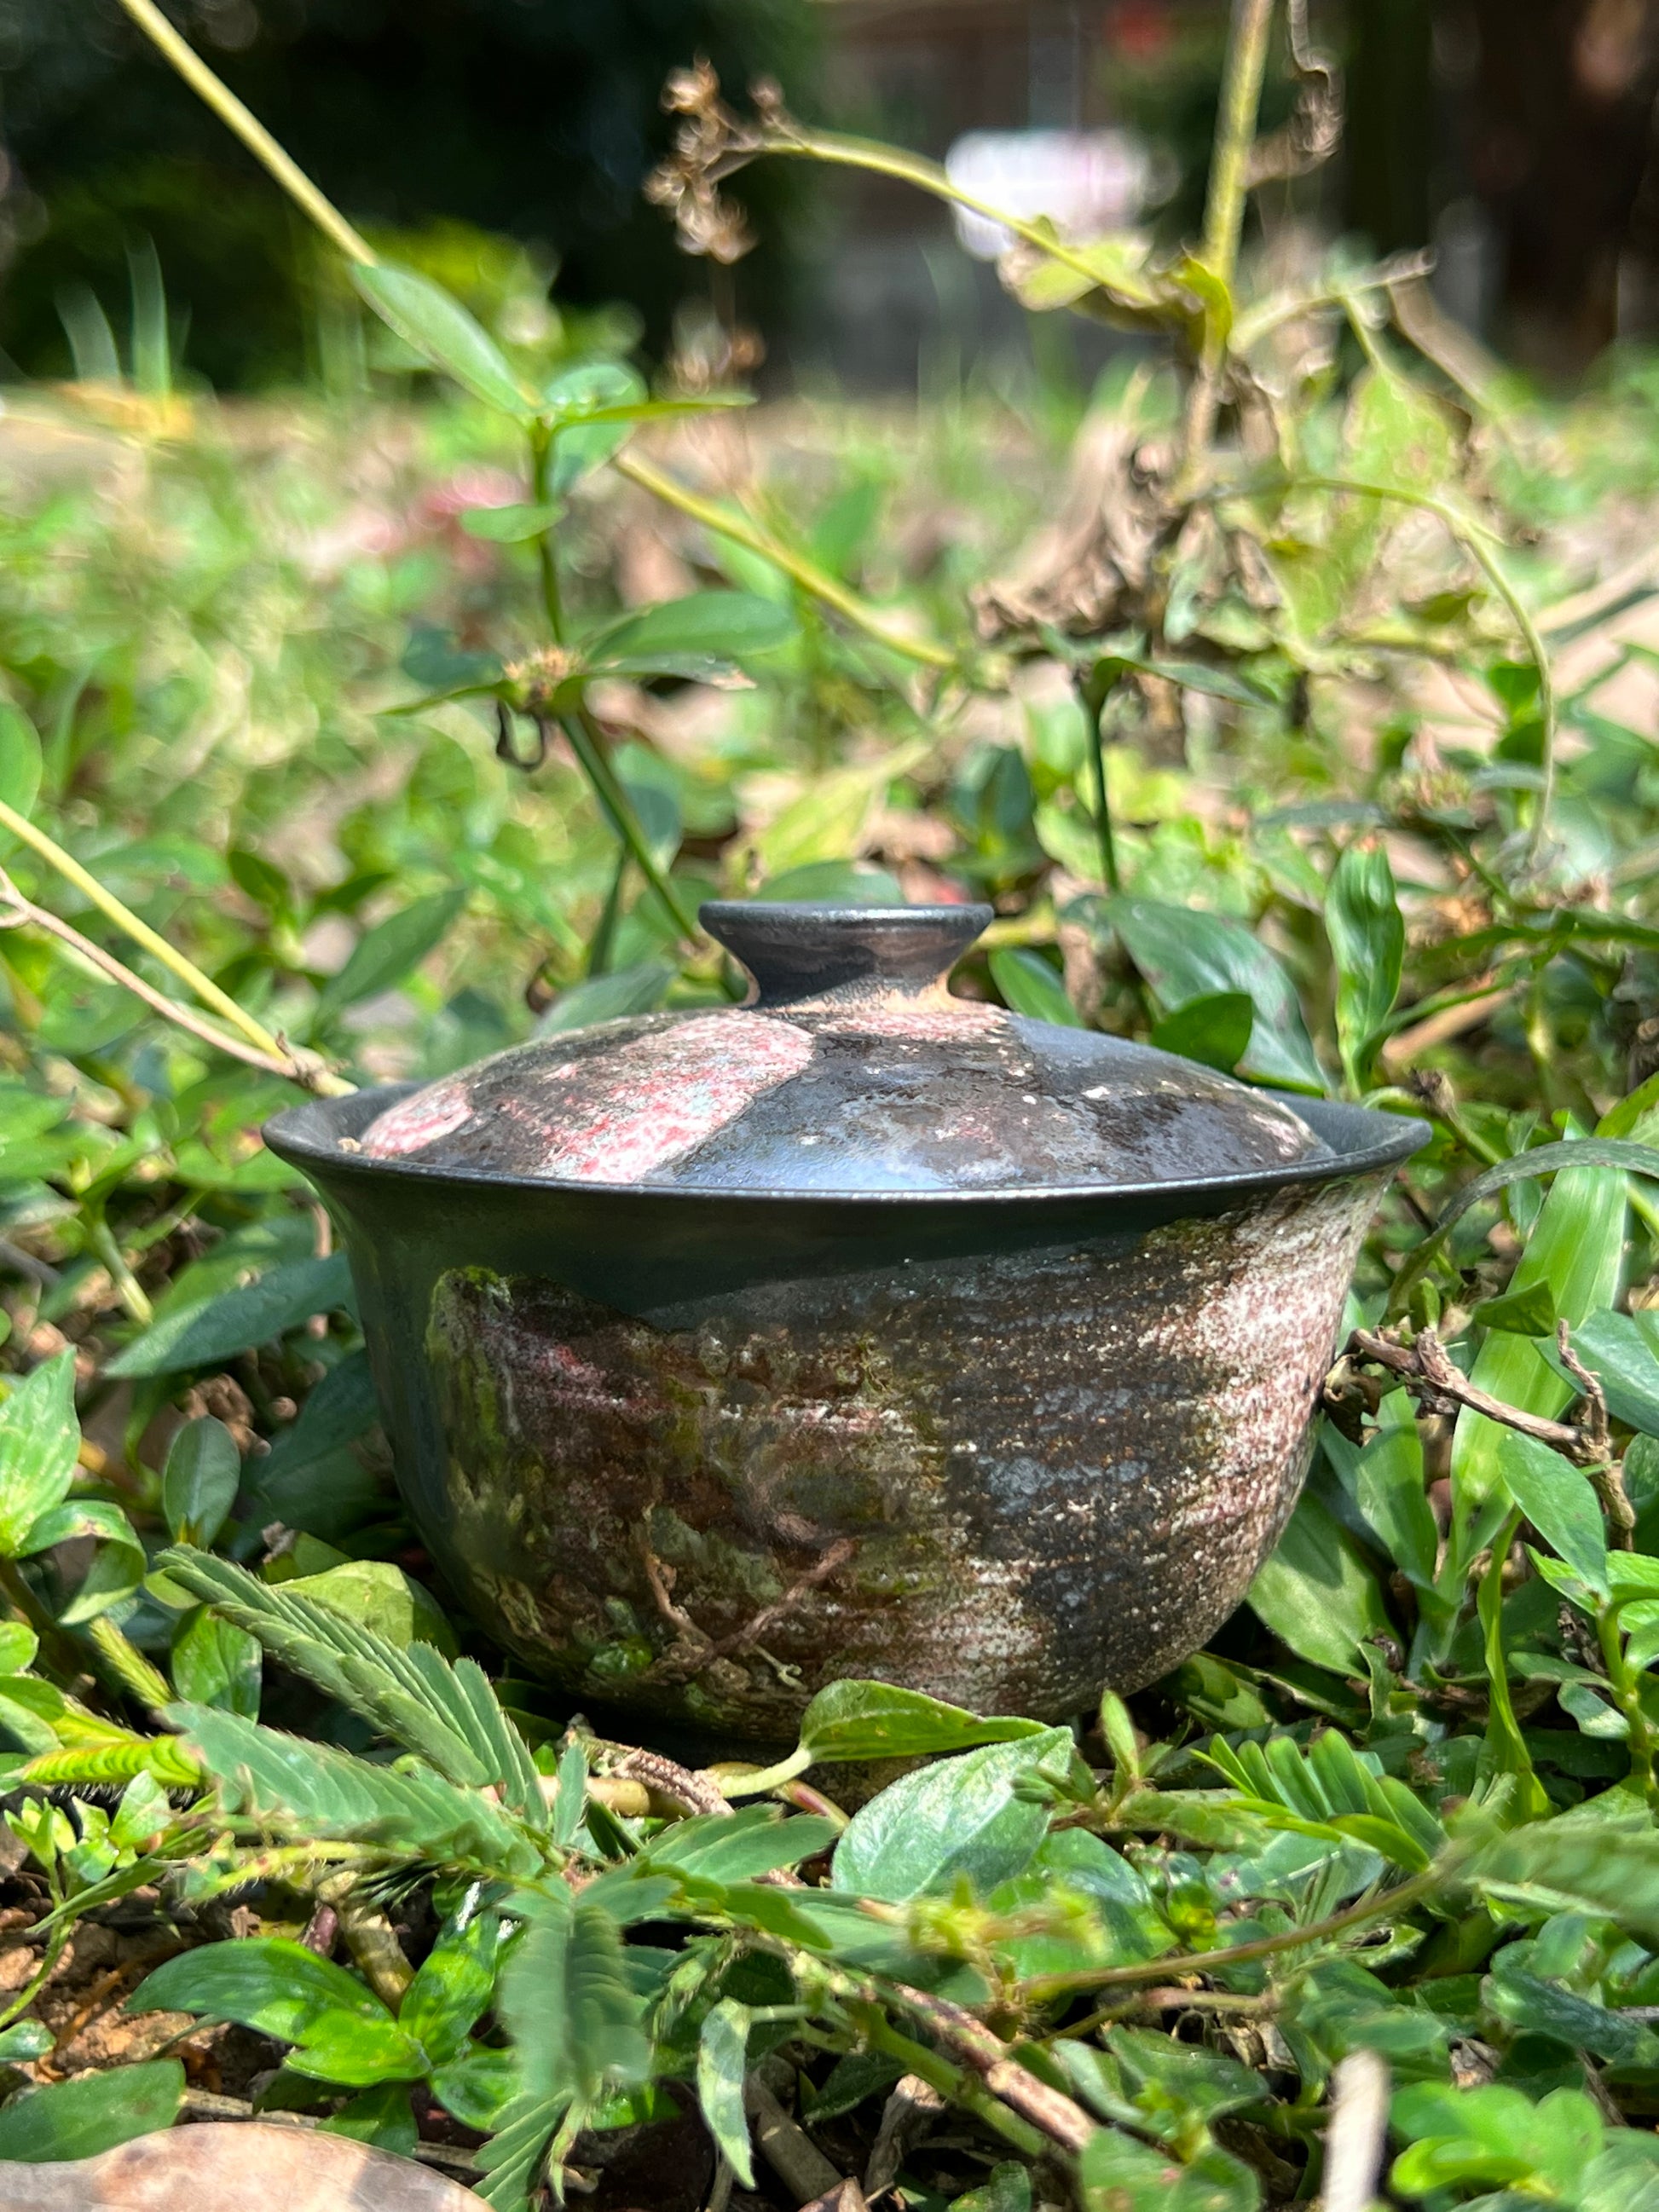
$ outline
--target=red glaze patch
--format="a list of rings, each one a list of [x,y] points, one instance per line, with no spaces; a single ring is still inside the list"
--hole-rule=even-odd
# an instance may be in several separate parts
[[[546,1070],[538,1085],[536,1120],[550,1126],[549,1148],[534,1171],[549,1178],[622,1184],[639,1182],[698,1146],[741,1115],[756,1098],[802,1072],[814,1055],[812,1037],[785,1020],[735,1010],[695,1017],[633,1041],[595,1062],[572,1061]]]
[[[380,1115],[368,1128],[362,1141],[363,1152],[375,1158],[398,1158],[415,1152],[459,1128],[468,1120],[472,1109],[466,1085],[458,1080],[424,1090]]]

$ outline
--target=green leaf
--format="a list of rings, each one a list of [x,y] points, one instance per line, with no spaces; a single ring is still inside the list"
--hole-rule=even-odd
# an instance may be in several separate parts
[[[645,961],[603,975],[589,977],[562,992],[540,1019],[536,1034],[544,1036],[654,1011],[662,1002],[679,970],[667,962]]]
[[[1205,994],[1178,1005],[1152,1028],[1150,1041],[1154,1047],[1231,1074],[1248,1052],[1255,1018],[1255,1001],[1243,992],[1224,991]]]
[[[0,699],[0,800],[26,819],[31,815],[38,795],[43,770],[42,748],[34,726],[17,707]],[[0,851],[11,842],[10,834],[0,829]]]
[[[72,1480],[81,1442],[75,1404],[75,1358],[68,1348],[33,1370],[0,1403],[0,1557],[15,1558],[40,1516],[64,1498]]]
[[[744,2189],[752,2191],[756,2187],[744,2093],[750,2016],[748,2008],[729,1998],[719,2002],[706,2016],[700,2033],[696,2066],[696,2084],[701,2111],[711,2136]]]
[[[406,2085],[390,2081],[353,2097],[335,2117],[321,2123],[319,2132],[341,2135],[403,2157],[413,2158],[420,2139]]]
[[[652,1841],[632,1863],[643,1873],[677,1869],[709,1881],[731,1884],[793,1866],[831,1847],[841,1832],[836,1823],[816,1815],[784,1816],[781,1808],[774,1803],[748,1807],[733,1814],[705,1815],[679,1821]]]
[[[55,2039],[51,2030],[37,2020],[25,2019],[0,2032],[0,2064],[9,2065],[24,2063],[46,2056],[52,2051]]]
[[[1405,930],[1387,853],[1379,841],[1367,848],[1352,844],[1342,854],[1331,877],[1325,912],[1326,927],[1337,969],[1336,1027],[1340,1054],[1351,1088],[1358,1093],[1365,1088],[1375,1047],[1399,989],[1405,949]]]
[[[92,1537],[99,1547],[80,1587],[58,1615],[64,1626],[81,1626],[134,1594],[143,1579],[147,1565],[143,1547],[122,1509],[105,1500],[71,1499],[44,1514],[31,1528],[24,1540],[24,1551],[35,1553],[81,1537]]]
[[[1171,2152],[1154,2149],[1115,2129],[1102,2128],[1085,2143],[1079,2162],[1079,2179],[1085,2212],[1256,2212],[1261,2202],[1260,2185],[1250,2168],[1213,2146],[1200,2150],[1191,2164],[1184,2165]]]
[[[590,673],[634,676],[664,674],[695,678],[714,674],[746,657],[775,648],[794,635],[795,623],[788,609],[751,593],[734,591],[700,592],[641,610],[610,625],[588,641],[584,652]]]
[[[988,957],[994,982],[1004,1002],[1015,1013],[1040,1021],[1074,1028],[1085,1026],[1069,999],[1062,977],[1049,962],[1031,947],[996,949]]]
[[[492,507],[476,507],[465,509],[460,517],[462,529],[470,536],[485,542],[518,544],[540,537],[556,525],[564,512],[562,503],[538,504],[514,503]]]
[[[399,2026],[418,2040],[435,2067],[459,2058],[470,2032],[489,2003],[495,1981],[500,1933],[499,1917],[494,1911],[474,1910],[470,1917],[453,1917],[416,1974],[399,2008]]]
[[[1009,2160],[994,2166],[986,2182],[952,2200],[951,2212],[1032,2212],[1032,2185],[1030,2167]]]
[[[1072,1755],[1073,1741],[1069,1730],[1050,1728],[1016,1741],[994,1743],[906,1775],[860,1808],[839,1841],[833,1862],[834,1887],[894,1904],[950,1887],[960,1875],[982,1893],[1022,1871],[1042,1840],[1049,1817],[1046,1805],[1014,1794],[1044,1761],[1064,1770]]]
[[[431,697],[396,710],[404,714],[439,698],[489,689],[501,680],[504,666],[497,655],[459,647],[449,633],[430,623],[417,622],[411,624],[410,639],[400,660],[401,671]]]
[[[547,382],[541,411],[555,434],[549,487],[555,495],[567,494],[581,477],[611,457],[628,439],[637,410],[649,404],[645,385],[635,371],[619,361],[586,363],[562,370]]]
[[[179,1698],[242,1715],[250,1719],[258,1718],[261,1695],[261,1649],[257,1640],[244,1630],[216,1616],[208,1607],[195,1607],[176,1631],[168,1664],[173,1686]]]
[[[1420,1589],[1432,1587],[1438,1549],[1438,1529],[1426,1494],[1423,1449],[1413,1402],[1405,1390],[1393,1390],[1379,1406],[1377,1426],[1361,1450],[1327,1421],[1322,1430],[1322,1445],[1342,1486],[1393,1560]]]
[[[353,284],[369,306],[404,342],[446,372],[484,404],[520,420],[530,420],[536,409],[493,340],[465,307],[437,283],[413,270],[384,260],[371,265],[351,264],[349,271]]]
[[[263,1495],[273,1482],[296,1476],[363,1436],[379,1423],[380,1411],[366,1351],[349,1354],[326,1374],[307,1399],[296,1421],[276,1438],[271,1449],[255,1471],[256,1486]]]
[[[184,2068],[176,2058],[114,2068],[41,2088],[0,2109],[0,2161],[57,2162],[88,2160],[144,2135],[172,2126],[185,2089]]]
[[[278,1339],[317,1315],[351,1308],[354,1297],[349,1262],[343,1252],[275,1267],[252,1282],[166,1313],[107,1364],[106,1374],[130,1378],[171,1374],[220,1364],[237,1354]]]
[[[176,1433],[169,1447],[162,1478],[161,1504],[168,1530],[174,1540],[210,1547],[234,1505],[241,1477],[240,1455],[234,1437],[222,1422],[209,1415],[187,1422]]]
[[[1597,1595],[1609,1595],[1607,1553],[1601,1506],[1585,1473],[1542,1442],[1506,1427],[1498,1443],[1496,1455],[1499,1474],[1509,1495],[1546,1541]]]
[[[257,1637],[267,1652],[325,1689],[460,1786],[495,1785],[507,1807],[532,1826],[545,1826],[546,1815],[538,1774],[527,1747],[476,1663],[465,1658],[452,1665],[433,1646],[417,1638],[403,1650],[356,1620],[292,1592],[293,1585],[270,1587],[230,1562],[180,1547],[160,1556],[162,1571]]]
[[[1553,1292],[1547,1281],[1539,1280],[1520,1291],[1483,1302],[1472,1309],[1471,1321],[1484,1328],[1533,1338],[1553,1335],[1558,1321]]]
[[[434,1646],[453,1660],[459,1652],[454,1632],[432,1594],[390,1561],[350,1560],[318,1574],[294,1578],[283,1586],[290,1597],[307,1599],[347,1619],[357,1621],[397,1648],[404,1650],[417,1640]]]
[[[31,1664],[38,1650],[38,1638],[33,1631],[21,1621],[0,1620],[0,1676],[18,1673]]]
[[[477,1790],[463,1791],[430,1773],[380,1766],[331,1747],[309,1743],[211,1707],[182,1704],[168,1707],[166,1717],[198,1753],[228,1810],[258,1819],[292,1835],[349,1840],[367,1837],[390,1843],[410,1857],[468,1867],[488,1866],[503,1875],[526,1874],[539,1863],[539,1854],[502,1814]]]
[[[812,1762],[858,1761],[951,1753],[1044,1733],[1042,1723],[1018,1717],[981,1718],[964,1710],[910,1690],[880,1681],[846,1679],[830,1684],[812,1699],[800,1722],[799,1741]]]
[[[131,2011],[180,2011],[217,2021],[230,2021],[295,2045],[307,2043],[322,2021],[341,2016],[373,2027],[392,2025],[392,2016],[380,1996],[342,1967],[289,1938],[249,1936],[199,1946],[163,1963],[141,1983],[130,2002]]]
[[[1244,1073],[1256,1079],[1323,1094],[1326,1085],[1305,1028],[1293,985],[1275,957],[1242,924],[1227,917],[1138,897],[1116,897],[1108,902],[1105,912],[1162,1007],[1168,1012],[1197,997],[1237,993],[1250,998],[1255,1013],[1250,1043],[1241,1062]]]
[[[1589,1314],[1572,1332],[1571,1345],[1576,1356],[1600,1379],[1612,1417],[1649,1436],[1659,1437],[1659,1330],[1651,1314],[1628,1315],[1607,1309]],[[1546,1347],[1545,1356],[1565,1378],[1567,1375],[1553,1347]]]
[[[420,897],[365,933],[339,971],[325,985],[316,1009],[313,1026],[320,1030],[346,1008],[395,987],[441,942],[466,903],[467,890],[459,886]]]
[[[1369,1637],[1395,1633],[1376,1578],[1354,1540],[1313,1492],[1304,1492],[1275,1552],[1256,1573],[1246,1601],[1270,1630],[1297,1656],[1345,1676],[1362,1668],[1361,1646]]]
[[[501,1978],[498,2008],[519,2051],[526,2097],[550,2103],[595,2100],[603,2087],[646,2081],[651,2069],[651,2046],[643,2027],[644,2007],[627,1978],[619,1930],[608,1914],[558,1885],[515,1898],[527,1919]]]

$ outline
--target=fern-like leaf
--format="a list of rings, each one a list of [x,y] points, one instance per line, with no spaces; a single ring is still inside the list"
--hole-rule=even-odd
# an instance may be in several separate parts
[[[269,1832],[310,1838],[379,1842],[409,1857],[504,1876],[527,1876],[540,1869],[541,1856],[523,1830],[479,1791],[463,1790],[432,1772],[380,1765],[335,1747],[310,1743],[218,1709],[196,1705],[169,1706],[167,1716],[200,1755],[228,1811],[255,1821]]]
[[[510,1808],[532,1826],[544,1826],[547,1816],[534,1765],[523,1739],[502,1711],[481,1669],[465,1659],[453,1667],[434,1647],[418,1641],[404,1651],[367,1627],[310,1599],[264,1583],[233,1564],[189,1547],[176,1547],[162,1554],[158,1565],[226,1618],[254,1636],[271,1656],[308,1678],[459,1788],[496,1787]]]

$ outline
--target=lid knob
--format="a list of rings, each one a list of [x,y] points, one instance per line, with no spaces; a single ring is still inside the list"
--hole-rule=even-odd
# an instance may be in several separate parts
[[[757,902],[709,902],[698,909],[702,926],[751,974],[757,988],[752,1002],[763,1007],[817,1003],[876,1003],[946,996],[950,969],[994,919],[993,908],[984,904],[888,907]]]

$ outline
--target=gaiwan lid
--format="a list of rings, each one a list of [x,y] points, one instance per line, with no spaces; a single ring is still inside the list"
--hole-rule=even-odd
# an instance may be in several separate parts
[[[745,1005],[622,1018],[513,1048],[406,1096],[368,1125],[359,1141],[365,1156],[437,1169],[593,1185],[833,1194],[1120,1187],[1270,1171],[1328,1153],[1322,1141],[1286,1104],[1197,1063],[1115,1037],[1045,1023],[950,994],[949,971],[994,917],[987,906],[849,908],[761,902],[707,903],[700,919],[754,978]]]

